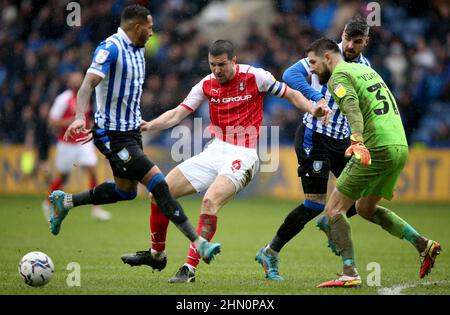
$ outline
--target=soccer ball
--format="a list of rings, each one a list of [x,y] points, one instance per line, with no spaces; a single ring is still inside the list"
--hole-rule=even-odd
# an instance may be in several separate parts
[[[20,275],[23,279],[25,283],[33,287],[42,286],[46,284],[50,281],[53,276],[54,272],[54,265],[50,257],[44,253],[37,251],[26,254],[19,262],[18,270]]]

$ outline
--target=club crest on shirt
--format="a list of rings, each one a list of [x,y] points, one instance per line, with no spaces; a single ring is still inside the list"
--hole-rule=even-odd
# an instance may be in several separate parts
[[[102,49],[100,49],[97,54],[95,58],[95,62],[99,64],[100,64],[104,63],[107,59],[107,56],[108,58],[110,52],[106,50]]]
[[[319,173],[322,168],[323,164],[323,161],[314,161],[313,164],[313,169],[315,173]]]
[[[338,84],[334,90],[334,93],[340,98],[344,97],[346,94],[346,90],[342,84]]]
[[[244,84],[245,83],[241,82],[239,84],[239,89],[240,91],[244,91]]]
[[[125,148],[124,148],[116,154],[118,155],[118,156],[122,161],[127,162],[131,159],[130,156],[130,155],[127,149]]]

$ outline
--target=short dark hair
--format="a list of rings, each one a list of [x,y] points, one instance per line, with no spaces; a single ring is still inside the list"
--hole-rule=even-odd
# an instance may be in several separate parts
[[[134,4],[135,5],[130,5],[124,8],[122,12],[121,19],[121,23],[127,21],[134,20],[136,19],[146,21],[148,16],[149,14],[150,16],[150,11],[146,8],[142,6]]]
[[[319,39],[318,39],[311,43],[309,47],[306,49],[306,53],[313,52],[318,56],[323,56],[324,53],[330,51],[337,53],[341,53],[339,47],[333,40],[323,37]]]
[[[209,54],[213,56],[219,56],[225,53],[227,54],[228,58],[230,60],[235,56],[235,52],[234,47],[231,41],[227,40],[216,40],[209,48]]]
[[[365,18],[360,15],[354,15],[348,22],[345,27],[344,31],[347,36],[351,38],[359,36],[368,36],[369,34],[369,30],[370,28]]]

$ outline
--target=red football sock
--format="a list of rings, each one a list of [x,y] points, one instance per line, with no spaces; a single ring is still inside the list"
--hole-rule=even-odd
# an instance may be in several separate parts
[[[167,231],[169,220],[163,213],[157,205],[151,202],[150,226],[152,249],[158,251],[163,251],[165,248],[165,243]]]
[[[197,234],[198,234],[204,238],[209,241],[212,239],[216,231],[217,225],[217,216],[205,214],[200,214],[198,225],[196,230]],[[191,244],[188,252],[188,256],[186,260],[186,263],[196,268],[200,261],[200,257],[197,252],[196,246],[192,243]]]
[[[97,182],[96,179],[91,179],[89,183],[89,188],[92,189],[96,187],[97,186]]]
[[[60,177],[56,177],[58,178],[53,179],[53,181],[52,181],[49,189],[50,193],[56,190],[57,190],[61,189],[63,182],[62,178]]]

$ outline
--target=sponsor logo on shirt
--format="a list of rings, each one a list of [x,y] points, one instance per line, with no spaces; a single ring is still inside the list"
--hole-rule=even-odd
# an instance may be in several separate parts
[[[227,97],[221,98],[223,99],[211,97],[211,102],[214,103],[228,103],[233,102],[246,101],[252,98],[252,95],[248,95],[250,94],[246,95],[233,97]]]

